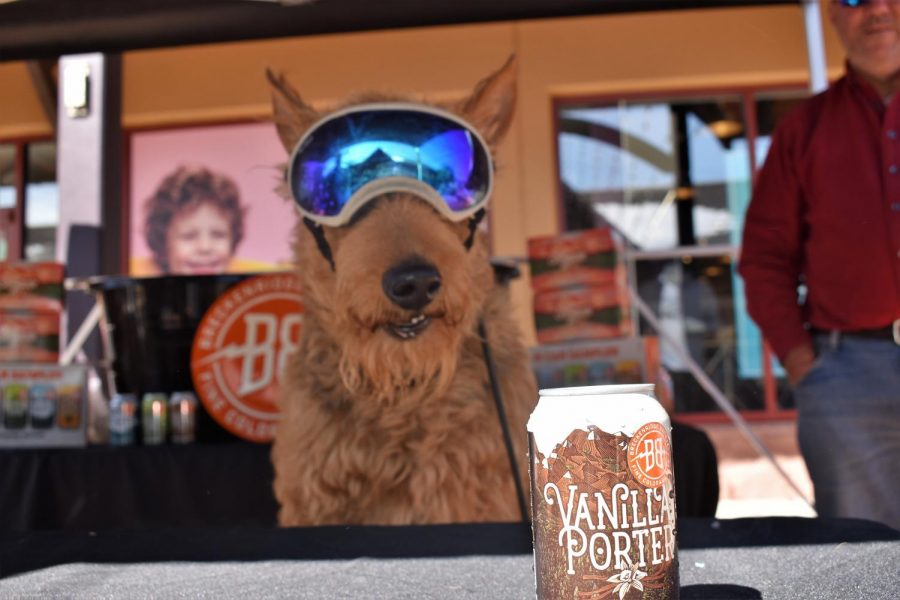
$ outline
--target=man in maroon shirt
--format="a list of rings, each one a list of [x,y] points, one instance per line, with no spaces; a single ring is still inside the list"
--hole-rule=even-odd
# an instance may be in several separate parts
[[[900,93],[900,0],[832,0],[829,16],[847,52],[847,74],[824,92],[803,103],[779,124],[764,166],[759,175],[745,225],[740,271],[746,282],[748,309],[785,367],[797,401],[799,442],[815,487],[816,507],[820,515],[870,518],[900,529]],[[804,284],[807,291],[802,303],[798,301],[798,286]]]

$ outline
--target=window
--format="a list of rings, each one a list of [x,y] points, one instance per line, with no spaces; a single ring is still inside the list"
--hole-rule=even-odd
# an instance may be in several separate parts
[[[785,108],[803,96],[794,92],[789,95],[732,93],[629,100],[557,102],[559,170],[566,231],[608,225],[618,230],[626,241],[629,282],[657,319],[661,334],[661,360],[671,378],[677,413],[702,413],[720,409],[689,372],[688,360],[699,366],[737,409],[774,412],[793,404],[784,385],[779,400],[764,394],[763,351],[760,334],[746,313],[742,285],[735,268],[744,215],[750,199],[753,168],[762,164],[769,134]],[[644,318],[639,320],[640,335],[658,335]],[[674,339],[689,353],[687,359],[664,339]]]
[[[29,261],[55,261],[55,249],[56,229],[59,222],[59,205],[58,186],[56,180],[56,143],[48,141],[27,144],[26,181],[25,196],[26,200],[24,250],[24,258]]]
[[[0,260],[55,261],[55,245],[56,229],[59,222],[59,202],[56,178],[56,145],[54,141],[42,141],[24,142],[0,142]]]

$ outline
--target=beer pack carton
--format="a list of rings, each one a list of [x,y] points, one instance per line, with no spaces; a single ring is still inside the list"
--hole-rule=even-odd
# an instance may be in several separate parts
[[[33,310],[14,310],[0,309],[0,363],[13,362],[57,363],[59,358],[60,312],[56,310],[45,311]]]
[[[550,388],[613,384],[657,383],[660,372],[659,345],[657,337],[647,336],[609,340],[581,341],[549,346],[540,346],[531,349],[531,364],[540,388]]]
[[[80,365],[60,366],[56,365],[0,363],[0,448],[75,447],[86,446],[87,396],[87,367]]]
[[[28,310],[44,312],[61,312],[64,301],[64,281],[65,269],[63,264],[54,262],[29,262],[8,263],[0,262],[0,310]]]
[[[630,317],[630,303],[624,277],[618,277],[608,283],[575,287],[566,289],[543,291],[534,295],[533,302],[536,336],[539,344],[555,344],[574,340],[615,338],[632,336],[634,332],[633,322]]]
[[[532,289],[536,293],[576,286],[625,284],[622,240],[619,234],[609,227],[586,230],[569,232],[558,235],[530,238],[527,244]]]

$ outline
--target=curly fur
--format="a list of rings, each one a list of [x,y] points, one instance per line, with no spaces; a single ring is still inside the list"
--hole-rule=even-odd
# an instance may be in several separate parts
[[[507,290],[495,283],[484,234],[479,234],[470,250],[466,251],[467,223],[451,223],[423,201],[407,193],[389,193],[375,200],[364,216],[343,227],[323,230],[334,255],[334,271],[321,255],[311,234],[300,224],[295,235],[296,264],[304,289],[305,318],[299,350],[282,375],[281,416],[272,451],[276,496],[280,504],[279,520],[282,525],[431,523],[517,520],[521,517],[477,328],[479,318],[484,322],[501,385],[502,395],[512,431],[523,483],[527,486],[525,422],[537,396],[526,349],[513,319]],[[414,314],[392,303],[382,291],[382,274],[393,266],[414,257],[425,260],[438,268],[442,279],[441,291],[423,311],[433,322],[415,339],[402,341],[385,332],[384,324],[407,321]],[[498,72],[481,82],[459,111],[495,144],[511,119],[514,92],[514,64],[512,60]],[[270,75],[278,131],[286,148],[291,149],[305,129],[320,117],[283,79]],[[397,99],[368,93],[352,102]]]

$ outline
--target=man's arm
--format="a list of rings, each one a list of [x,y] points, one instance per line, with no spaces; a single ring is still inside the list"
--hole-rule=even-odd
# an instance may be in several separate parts
[[[792,385],[801,379],[811,366],[814,354],[811,338],[804,326],[804,319],[797,295],[803,261],[803,246],[805,234],[803,189],[798,177],[795,148],[798,142],[799,128],[785,125],[776,132],[765,163],[756,181],[753,197],[746,216],[739,270],[745,281],[748,312],[759,326],[787,371]]]

